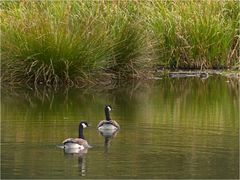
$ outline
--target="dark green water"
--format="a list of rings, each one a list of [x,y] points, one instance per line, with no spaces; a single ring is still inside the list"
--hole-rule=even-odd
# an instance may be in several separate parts
[[[139,83],[122,88],[110,90],[81,90],[73,89],[56,91],[43,89],[39,91],[20,90],[12,91],[2,90],[1,115],[1,178],[25,178],[54,178],[58,179],[77,178],[164,178],[239,178],[239,85],[236,79],[228,81],[225,77],[209,77],[206,81],[197,78],[179,79],[164,79],[146,84]],[[76,155],[65,155],[61,149],[57,147],[66,137],[77,137],[78,122],[84,119],[91,123],[92,127],[85,129],[85,136],[89,143],[93,146],[83,158]],[[96,130],[97,123],[104,118],[103,108],[106,103],[111,104],[114,109],[111,114],[112,118],[119,122],[121,129],[108,146],[104,145],[104,139]]]

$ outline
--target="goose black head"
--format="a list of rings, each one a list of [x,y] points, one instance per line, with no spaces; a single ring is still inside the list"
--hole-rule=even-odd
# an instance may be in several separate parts
[[[106,111],[110,112],[112,109],[111,105],[106,105],[105,108],[105,113]]]
[[[79,138],[84,139],[85,139],[83,133],[83,129],[90,126],[89,125],[86,121],[81,121],[79,125]]]
[[[79,127],[85,128],[90,126],[89,125],[86,121],[81,121],[79,125]]]
[[[104,109],[106,118],[106,120],[111,120],[110,116],[110,112],[112,109],[113,108],[109,105],[106,105]]]

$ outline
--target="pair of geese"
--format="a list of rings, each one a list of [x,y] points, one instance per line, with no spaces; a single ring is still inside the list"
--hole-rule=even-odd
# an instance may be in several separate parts
[[[79,137],[77,138],[68,138],[63,141],[64,150],[65,149],[76,149],[80,150],[80,151],[91,147],[88,143],[83,134],[83,129],[89,126],[89,124],[85,121],[81,121],[79,125]],[[106,105],[104,109],[106,118],[106,120],[104,120],[100,121],[97,127],[100,132],[109,131],[109,130],[114,132],[120,129],[120,127],[118,123],[110,118],[110,112],[112,109],[110,105]]]

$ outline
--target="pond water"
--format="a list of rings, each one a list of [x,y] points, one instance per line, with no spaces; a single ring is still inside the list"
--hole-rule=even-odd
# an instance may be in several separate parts
[[[239,178],[239,81],[217,76],[212,76],[205,80],[194,78],[171,79],[165,78],[153,82],[143,83],[133,83],[121,88],[100,90],[101,89],[74,89],[56,90],[44,89],[32,91],[22,89],[13,91],[2,89],[1,114],[1,178],[25,178],[54,178],[58,179],[77,178],[100,178],[104,179],[129,178],[211,178],[219,179],[226,178]],[[66,137],[78,137],[78,125],[81,120],[87,120],[92,126],[83,130],[85,137],[92,146],[85,155],[73,154],[66,154],[58,147]],[[99,134],[96,127],[99,121],[105,118],[103,109],[105,104],[111,104],[113,108],[110,116],[121,125],[121,130],[106,145],[104,137]]]

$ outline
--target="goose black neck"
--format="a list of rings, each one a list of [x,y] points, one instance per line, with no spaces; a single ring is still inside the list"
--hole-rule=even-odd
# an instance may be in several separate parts
[[[85,139],[83,133],[83,126],[81,125],[79,125],[79,138],[84,139]]]
[[[110,121],[111,120],[110,115],[109,109],[107,108],[105,108],[105,112],[106,120]]]

